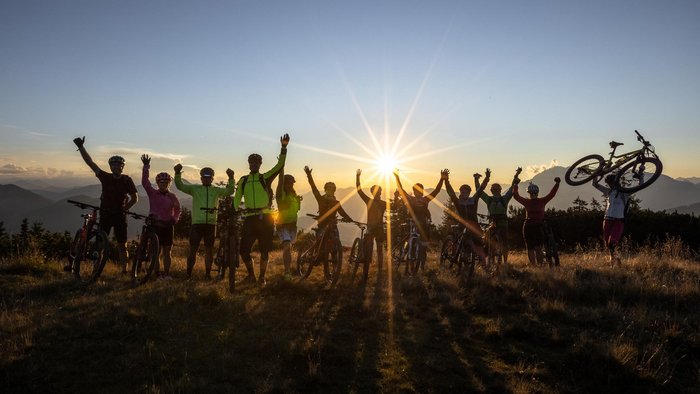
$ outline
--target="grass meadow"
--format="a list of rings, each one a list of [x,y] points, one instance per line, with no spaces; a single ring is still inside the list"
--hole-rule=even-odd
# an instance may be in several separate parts
[[[627,253],[622,267],[610,268],[604,253],[596,250],[563,255],[561,268],[528,267],[524,253],[514,253],[509,272],[493,278],[478,270],[472,284],[464,287],[451,273],[437,270],[436,255],[430,255],[428,271],[413,278],[394,273],[378,278],[374,266],[367,286],[362,288],[345,276],[333,289],[324,283],[320,267],[305,281],[284,279],[280,253],[272,253],[267,286],[241,285],[232,296],[224,283],[203,280],[203,259],[198,260],[193,281],[184,280],[185,245],[177,244],[174,253],[173,280],[151,282],[136,288],[110,262],[99,282],[81,287],[61,270],[61,263],[30,256],[0,263],[0,385],[2,393],[63,392],[165,393],[178,392],[544,392],[699,392],[700,384],[700,264],[683,253],[679,245],[669,244]],[[242,280],[245,270],[241,266],[237,274]]]

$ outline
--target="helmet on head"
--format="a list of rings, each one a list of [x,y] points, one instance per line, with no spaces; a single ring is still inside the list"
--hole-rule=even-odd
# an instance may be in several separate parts
[[[415,191],[422,192],[424,191],[424,187],[422,183],[417,183],[413,185],[412,189]]]
[[[200,170],[200,176],[203,177],[214,177],[214,175],[215,173],[213,169],[209,167],[205,167]]]
[[[527,188],[527,192],[531,194],[538,194],[539,192],[539,187],[536,185],[532,183],[530,183]]]
[[[162,181],[165,181],[170,182],[172,179],[170,175],[166,172],[161,172],[156,175],[156,182],[159,183]]]
[[[460,191],[465,190],[469,191],[469,192],[471,191],[471,187],[469,185],[465,184],[464,184],[462,185],[461,185],[459,189]]]
[[[331,182],[328,182],[324,184],[324,190],[331,188],[334,190],[336,190],[336,186],[335,183]]]
[[[262,156],[256,153],[253,153],[248,156],[248,163],[256,161],[258,162],[262,162]]]
[[[502,188],[500,184],[496,183],[493,183],[490,189],[492,192],[497,191],[497,192],[501,192]]]
[[[289,174],[285,174],[283,180],[284,183],[294,183],[296,182],[294,177],[293,176]]]
[[[377,185],[374,185],[370,187],[370,191],[372,195],[374,195],[381,191],[381,187]]]
[[[111,157],[108,160],[109,165],[116,164],[122,165],[122,167],[125,163],[125,159],[122,156],[116,155]]]

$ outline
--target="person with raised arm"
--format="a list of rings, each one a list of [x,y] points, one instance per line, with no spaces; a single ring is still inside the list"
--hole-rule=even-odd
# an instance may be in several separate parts
[[[467,244],[482,260],[485,264],[487,262],[486,255],[482,243],[483,232],[478,222],[478,202],[486,187],[490,179],[490,169],[487,168],[485,172],[486,175],[484,181],[477,189],[474,195],[470,197],[471,187],[466,184],[460,185],[460,192],[459,196],[456,195],[449,180],[444,181],[447,193],[455,208],[457,214],[459,218],[458,221],[462,230],[466,229],[468,236],[466,240]],[[479,173],[474,173],[475,184],[481,176]]]
[[[271,185],[284,166],[287,152],[287,146],[290,140],[289,134],[284,134],[280,139],[281,149],[277,162],[273,168],[264,173],[259,172],[262,164],[262,157],[256,153],[249,155],[248,160],[250,174],[240,177],[233,201],[233,208],[238,210],[242,200],[244,204],[242,234],[240,245],[240,254],[248,272],[245,282],[256,283],[251,254],[253,244],[257,239],[260,252],[260,269],[258,279],[258,283],[263,286],[266,282],[265,276],[274,233],[274,223],[272,205],[273,198]]]
[[[616,252],[616,248],[622,237],[624,229],[625,219],[631,196],[629,193],[625,193],[620,190],[619,186],[615,180],[615,174],[608,174],[604,179],[606,186],[600,185],[601,177],[594,178],[593,182],[593,186],[597,189],[602,192],[605,199],[605,211],[603,223],[603,236],[605,244],[609,251],[609,260],[612,267],[621,264],[621,260]]]
[[[530,265],[543,264],[544,260],[543,249],[544,241],[544,221],[546,204],[553,199],[557,192],[561,181],[559,177],[554,178],[555,184],[550,191],[545,197],[539,198],[539,187],[531,182],[528,186],[527,191],[530,197],[526,198],[519,195],[518,190],[518,182],[513,185],[513,198],[525,207],[526,217],[523,226],[523,235],[525,242]]]
[[[515,172],[511,185],[504,195],[501,194],[502,190],[501,184],[493,183],[490,189],[492,195],[490,196],[482,192],[481,199],[486,203],[489,217],[496,225],[496,230],[503,242],[503,260],[504,266],[507,266],[508,254],[508,219],[507,215],[509,202],[512,197],[513,186],[519,182],[518,175],[522,172],[522,168],[518,167]],[[478,190],[480,187],[479,180],[475,177],[475,184]]]
[[[449,169],[443,169],[440,173],[440,178],[436,187],[432,193],[424,196],[424,188],[422,183],[415,183],[412,188],[413,195],[409,195],[403,188],[399,176],[399,170],[395,168],[394,173],[399,193],[406,206],[411,217],[421,237],[420,239],[421,245],[420,252],[418,258],[418,268],[424,267],[425,260],[427,256],[427,244],[430,239],[430,231],[431,215],[428,208],[428,204],[436,197],[442,188],[444,182],[449,179]]]
[[[367,232],[364,238],[364,256],[370,263],[372,259],[373,244],[376,243],[377,249],[377,274],[381,275],[383,263],[383,245],[385,241],[385,237],[383,220],[386,212],[386,201],[381,200],[382,189],[379,185],[374,185],[370,187],[371,198],[362,191],[360,178],[362,170],[357,168],[356,175],[356,189],[359,196],[367,206]],[[364,264],[363,281],[367,278],[368,272],[369,264]]]
[[[284,168],[281,169],[280,174],[281,181],[278,181],[275,195],[278,211],[276,227],[277,233],[281,243],[285,277],[291,274],[291,249],[296,239],[298,213],[301,206],[302,197],[298,195],[294,188],[295,178],[289,174],[284,174]]]
[[[99,228],[109,234],[111,229],[114,228],[114,235],[117,241],[119,260],[123,274],[127,274],[127,261],[128,255],[126,247],[127,235],[127,219],[125,211],[129,210],[138,200],[138,194],[134,182],[130,176],[123,174],[125,159],[119,155],[111,156],[108,160],[111,173],[104,172],[91,158],[84,146],[85,137],[73,139],[85,163],[89,166],[101,183],[102,189],[100,199],[100,213]],[[63,269],[70,270],[70,265]]]
[[[211,210],[217,208],[219,198],[232,194],[235,188],[234,173],[230,168],[226,170],[228,182],[225,188],[213,186],[212,184],[215,173],[211,167],[205,167],[200,170],[200,178],[201,184],[185,184],[182,180],[182,164],[178,163],[174,168],[175,174],[174,178],[177,189],[192,196],[192,223],[189,236],[189,252],[187,260],[187,279],[191,277],[200,243],[204,240],[205,256],[205,279],[210,279],[213,260],[213,248],[216,232],[217,212]]]
[[[145,154],[140,157],[143,164],[141,182],[149,198],[149,216],[155,219],[153,228],[158,237],[159,243],[161,247],[161,255],[163,262],[163,271],[161,274],[159,263],[156,266],[156,275],[161,275],[162,279],[170,279],[171,256],[171,252],[174,236],[174,226],[179,219],[181,212],[180,202],[176,195],[169,190],[173,178],[166,172],[160,172],[155,177],[157,188],[152,187],[149,178],[150,164],[151,158]]]

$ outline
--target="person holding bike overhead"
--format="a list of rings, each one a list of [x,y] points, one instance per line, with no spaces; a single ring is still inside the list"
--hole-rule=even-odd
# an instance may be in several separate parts
[[[187,277],[190,278],[196,261],[197,252],[202,239],[204,239],[205,255],[205,278],[210,279],[213,260],[213,248],[216,230],[217,216],[216,211],[211,212],[211,208],[216,208],[219,198],[232,194],[235,186],[234,177],[234,171],[229,168],[226,172],[228,179],[227,187],[223,188],[211,186],[215,172],[211,167],[205,167],[200,170],[201,185],[189,184],[184,184],[182,180],[182,164],[177,164],[174,168],[175,174],[174,178],[176,187],[182,192],[192,196],[192,224],[189,236],[189,252],[187,260]]]
[[[180,202],[176,195],[169,190],[172,178],[167,172],[161,172],[156,175],[156,180],[157,188],[153,187],[150,182],[149,177],[150,164],[151,158],[145,154],[140,157],[143,164],[141,183],[149,198],[149,216],[153,217],[156,221],[154,225],[154,231],[157,235],[161,248],[161,254],[163,261],[163,267],[162,278],[170,278],[171,254],[174,235],[174,226],[179,219],[181,211]],[[156,275],[160,274],[159,265],[156,265]]]
[[[486,187],[490,179],[490,169],[486,168],[486,176],[474,195],[470,197],[471,187],[466,184],[460,185],[460,196],[456,195],[448,178],[445,182],[446,191],[456,209],[460,224],[460,229],[466,229],[468,235],[466,243],[482,260],[485,264],[487,261],[486,254],[483,248],[482,242],[483,232],[478,222],[478,202]],[[476,183],[481,175],[477,173],[473,175]]]
[[[412,188],[413,195],[409,195],[403,188],[399,176],[399,170],[395,168],[394,173],[397,184],[397,188],[401,197],[404,202],[420,236],[420,253],[418,253],[418,262],[416,270],[424,266],[427,255],[427,243],[430,239],[429,232],[430,228],[431,216],[427,205],[435,198],[440,191],[444,182],[449,179],[449,169],[443,169],[440,173],[440,178],[436,187],[432,193],[424,196],[424,186],[420,183],[414,184]]]
[[[262,285],[266,283],[265,276],[274,233],[274,221],[272,213],[272,190],[271,185],[284,166],[287,152],[287,148],[290,138],[287,133],[280,137],[281,150],[276,165],[268,171],[261,174],[262,157],[256,153],[249,155],[248,160],[250,174],[240,177],[233,202],[234,209],[239,209],[239,205],[244,202],[242,234],[240,246],[240,255],[249,274],[244,281],[254,283],[255,277],[251,253],[253,244],[257,239],[260,252],[260,268],[258,283]]]
[[[377,185],[371,186],[370,190],[372,197],[367,196],[362,190],[360,179],[362,169],[356,170],[356,189],[359,196],[367,206],[367,233],[364,239],[364,257],[370,263],[372,259],[373,244],[376,243],[378,253],[377,258],[377,274],[381,275],[383,263],[383,245],[385,241],[385,237],[383,220],[386,212],[386,201],[381,200],[382,188]],[[365,263],[364,268],[363,278],[367,278],[369,265]]]
[[[544,228],[545,208],[547,203],[553,199],[557,192],[561,181],[559,177],[554,178],[555,184],[550,191],[545,197],[539,198],[539,187],[531,182],[528,186],[527,191],[530,197],[526,198],[519,195],[518,190],[519,179],[513,186],[513,198],[525,207],[526,216],[522,231],[526,246],[530,265],[542,265],[544,262],[543,248],[544,242]]]
[[[489,217],[495,225],[495,230],[500,236],[502,240],[502,252],[504,265],[507,265],[508,249],[508,224],[507,211],[509,202],[512,197],[512,190],[514,185],[519,182],[518,175],[523,171],[519,166],[516,171],[510,188],[502,195],[502,188],[500,184],[494,183],[490,189],[492,195],[490,196],[485,193],[481,194],[481,199],[486,203]],[[474,179],[478,190],[480,188],[478,179]]]
[[[86,164],[90,167],[100,181],[102,188],[100,200],[100,215],[99,228],[109,234],[110,230],[114,227],[114,235],[117,241],[119,257],[119,262],[122,267],[122,273],[127,274],[127,251],[126,247],[127,235],[127,220],[125,212],[133,206],[138,200],[137,190],[131,177],[123,174],[125,162],[124,158],[120,156],[111,156],[108,161],[111,173],[104,172],[92,159],[84,147],[85,137],[73,140]]]
[[[297,221],[302,199],[297,193],[294,188],[295,179],[292,175],[284,174],[284,167],[280,172],[281,181],[278,181],[275,195],[278,211],[276,227],[278,236],[281,242],[284,268],[284,275],[287,276],[291,274],[291,248],[296,239],[297,231]]]
[[[622,192],[615,180],[616,174],[609,174],[603,179],[608,187],[600,185],[601,176],[594,178],[593,183],[594,187],[603,193],[606,207],[604,216],[603,227],[603,235],[605,244],[609,251],[610,265],[621,264],[621,259],[616,253],[616,247],[619,243],[623,234],[626,211],[629,205],[630,198],[631,194]]]

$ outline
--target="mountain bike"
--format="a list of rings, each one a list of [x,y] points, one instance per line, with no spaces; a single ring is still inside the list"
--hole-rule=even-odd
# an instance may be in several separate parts
[[[367,283],[369,266],[372,259],[371,252],[368,257],[367,254],[365,243],[366,242],[365,235],[365,231],[367,227],[367,223],[353,222],[355,224],[360,228],[361,232],[360,237],[355,238],[350,251],[349,260],[349,270],[352,270],[351,282],[353,281],[361,264],[363,267],[363,283]],[[380,250],[379,253],[383,253]]]
[[[297,259],[297,267],[303,280],[309,277],[314,266],[323,263],[324,273],[325,279],[332,284],[336,284],[340,277],[342,262],[342,245],[340,241],[338,229],[336,223],[327,223],[323,229],[314,229],[316,234],[314,243],[298,254]],[[319,215],[306,214],[318,221]]]
[[[548,263],[550,268],[561,265],[560,262],[557,243],[554,231],[551,224],[545,220],[544,222],[543,231],[545,259]]]
[[[106,263],[109,244],[108,237],[104,231],[97,228],[97,214],[100,208],[92,205],[71,200],[66,201],[76,206],[81,209],[91,209],[91,212],[82,214],[83,222],[82,226],[77,231],[71,245],[68,256],[68,263],[64,268],[65,271],[72,272],[76,278],[87,283],[93,282],[100,276]]]
[[[125,213],[133,218],[144,222],[142,228],[136,247],[131,256],[132,260],[131,275],[133,282],[138,285],[146,283],[150,278],[159,261],[160,249],[160,243],[157,235],[153,228],[156,223],[156,219],[152,217],[138,214],[133,212],[125,211]]]
[[[637,150],[615,156],[616,149],[624,144],[614,141],[610,142],[611,151],[608,159],[604,159],[601,155],[595,154],[588,155],[578,160],[569,167],[565,174],[565,179],[568,184],[574,186],[582,185],[597,177],[602,177],[609,173],[615,173],[615,182],[623,193],[633,193],[648,187],[661,175],[663,166],[652,145],[635,129],[638,141],[642,143],[643,147]]]
[[[425,247],[422,243],[420,233],[415,225],[412,221],[407,224],[410,228],[409,233],[399,242],[392,248],[392,259],[395,265],[397,271],[399,271],[402,263],[405,264],[404,269],[404,274],[416,274],[421,266],[421,256],[424,252]]]
[[[227,196],[219,202],[218,208],[200,208],[209,212],[218,212],[217,219],[217,234],[219,241],[218,247],[213,260],[214,266],[212,270],[217,272],[217,279],[221,280],[225,278],[227,269],[228,269],[229,291],[232,294],[235,290],[235,275],[236,271],[239,266],[239,256],[238,251],[239,241],[238,234],[240,213],[245,211],[240,212],[233,209],[232,198]]]
[[[504,240],[501,233],[500,229],[498,228],[497,221],[489,217],[490,223],[485,232],[484,233],[484,245],[486,246],[487,264],[498,272],[505,261],[505,257],[504,254],[506,253]]]

